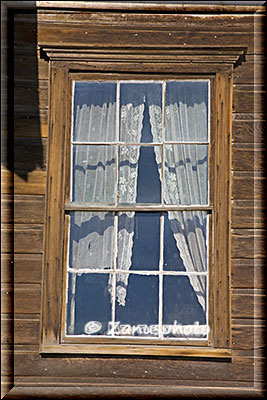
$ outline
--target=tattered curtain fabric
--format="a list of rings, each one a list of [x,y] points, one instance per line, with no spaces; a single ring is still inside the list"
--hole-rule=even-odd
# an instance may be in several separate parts
[[[207,103],[199,93],[196,86],[185,82],[170,82],[166,89],[165,128],[165,141],[180,142],[179,144],[171,144],[165,145],[164,154],[164,203],[170,205],[202,205],[208,203],[208,168],[207,164],[208,154],[208,145],[189,144],[185,142],[196,142],[207,141]],[[179,212],[169,211],[168,215],[177,246],[185,268],[187,272],[205,272],[207,268],[207,250],[205,236],[207,213],[200,211],[185,211]],[[200,275],[189,275],[190,282],[204,311],[206,310],[205,297],[205,277]],[[155,119],[153,106],[149,111],[153,137],[160,128],[160,119]],[[160,148],[155,147],[155,157],[159,166],[162,162],[162,154]]]
[[[207,162],[208,146],[203,144],[187,144],[187,142],[204,142],[208,140],[207,132],[207,104],[197,89],[197,85],[181,85],[169,82],[167,86],[165,112],[165,141],[181,143],[165,145],[164,158],[164,202],[169,205],[203,205],[208,203],[208,173]],[[74,145],[73,182],[73,202],[115,203],[115,145],[84,145]],[[110,213],[75,212],[72,218],[71,232],[70,267],[82,269],[107,269],[112,267],[113,259],[114,216]],[[79,103],[75,107],[75,117],[74,142],[107,142],[116,141],[116,100],[114,88],[111,83],[95,83],[95,87],[85,88]],[[207,253],[205,234],[207,213],[200,211],[175,212],[168,212],[175,241],[187,272],[205,272],[207,268]],[[152,100],[154,96],[145,98],[140,90],[139,98],[135,92],[135,101],[126,95],[120,107],[120,140],[126,143],[140,144],[143,124],[144,105],[147,101],[153,141],[159,143],[162,139],[162,105]],[[121,145],[119,151],[119,204],[136,204],[138,177],[138,164],[140,153],[140,145]],[[124,213],[123,224],[118,230],[117,257],[117,268],[126,271],[130,270],[134,235],[134,212]],[[119,272],[116,276],[116,298],[121,307],[125,305],[129,274]],[[189,279],[201,305],[205,312],[205,276],[190,275]],[[154,146],[155,156],[161,181],[162,155],[161,146]],[[112,293],[110,279],[110,293]]]

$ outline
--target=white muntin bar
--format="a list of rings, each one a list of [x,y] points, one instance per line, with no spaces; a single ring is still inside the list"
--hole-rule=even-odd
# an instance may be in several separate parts
[[[115,273],[124,274],[130,274],[143,275],[147,276],[149,275],[153,275],[158,276],[156,275],[181,276],[186,276],[201,275],[206,276],[208,275],[208,271],[203,272],[191,271],[193,272],[181,271],[169,271],[161,269],[162,270],[121,270],[117,269]],[[90,274],[98,274],[96,273],[103,274],[109,274],[115,271],[112,270],[114,269],[102,269],[82,268],[76,269],[72,268],[68,268],[67,272],[77,274],[85,274],[83,273]]]

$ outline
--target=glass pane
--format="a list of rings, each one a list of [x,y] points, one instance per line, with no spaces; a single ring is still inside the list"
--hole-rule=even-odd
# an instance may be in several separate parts
[[[77,269],[105,269],[112,268],[113,264],[113,257],[114,251],[113,247],[114,239],[114,213],[94,212],[71,212],[69,251],[69,267]]]
[[[182,204],[191,205],[208,205],[208,145],[191,145],[175,144],[173,145],[165,145],[164,160],[164,178],[165,180],[164,195],[165,204],[171,204],[178,205]]]
[[[120,88],[120,141],[128,143],[160,142],[162,134],[162,86],[158,83],[121,83]]]
[[[127,270],[158,270],[159,266],[160,248],[160,213],[147,213],[137,212],[139,213],[130,212],[128,213],[123,213],[119,214],[118,231],[118,244],[117,267],[118,269]]]
[[[116,90],[117,84],[114,82],[75,82],[74,86],[73,119],[73,140],[83,142],[111,142],[115,141],[116,135]]]
[[[166,82],[166,89],[165,120],[165,141],[199,142],[208,141],[208,96],[209,86],[208,81],[180,81],[178,82]]]
[[[207,294],[206,283],[206,276],[195,275],[190,277],[184,276],[163,276],[163,333],[165,337],[182,337],[186,338],[205,337],[207,332],[206,322],[206,298]]]
[[[73,182],[72,201],[78,202],[107,203],[115,203],[115,146],[94,145],[90,146],[84,145],[75,145],[73,148]]]
[[[126,287],[126,298],[125,305],[121,305],[116,301],[115,318],[118,327],[115,327],[115,335],[126,336],[150,336],[154,337],[157,336],[156,328],[151,328],[151,325],[158,325],[158,295],[159,291],[158,286],[158,277],[154,276],[134,275],[130,274]],[[117,279],[117,288],[123,285],[125,288],[125,283],[120,282],[120,276]],[[141,325],[145,324],[149,329],[141,326]]]
[[[180,212],[169,212],[165,214],[164,225],[164,270],[169,271],[207,272],[207,235],[208,213],[203,211],[182,211]]]
[[[152,146],[120,146],[119,155],[119,203],[123,204],[130,203],[161,203],[161,163],[157,163],[158,157],[158,152],[161,152],[161,147],[157,148]]]
[[[112,300],[111,296],[112,290],[112,275],[108,274],[83,274],[79,276],[78,274],[69,274],[68,291],[67,318],[67,334],[72,335],[107,335],[109,322],[111,318]]]

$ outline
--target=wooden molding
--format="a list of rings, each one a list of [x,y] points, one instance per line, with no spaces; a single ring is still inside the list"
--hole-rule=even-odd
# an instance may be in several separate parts
[[[180,47],[175,46],[170,48],[152,46],[148,48],[142,47],[141,48],[133,47],[123,48],[125,47],[101,48],[91,48],[83,46],[79,47],[74,46],[72,47],[59,46],[49,47],[44,46],[40,48],[41,57],[53,61],[76,62],[102,61],[109,62],[133,62],[152,63],[156,62],[165,63],[186,64],[192,65],[201,64],[212,65],[216,64],[229,65],[235,68],[245,60],[246,52],[246,47]]]

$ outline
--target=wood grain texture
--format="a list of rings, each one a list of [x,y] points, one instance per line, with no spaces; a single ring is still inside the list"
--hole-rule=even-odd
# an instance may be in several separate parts
[[[264,147],[260,144],[254,144],[234,143],[232,146],[232,169],[235,171],[264,171],[265,167],[265,155],[266,151]]]
[[[63,21],[65,25],[76,25],[78,30],[80,26],[91,24],[97,27],[107,28],[126,27],[132,29],[156,28],[157,27],[163,30],[168,30],[172,29],[184,31],[203,31],[210,32],[211,26],[215,31],[222,32],[251,32],[255,29],[261,31],[266,17],[262,15],[241,15],[237,16],[231,15],[223,15],[181,14],[142,14],[128,13],[124,14],[111,12],[107,13],[85,12],[87,13],[71,12],[61,14],[59,13],[47,12],[40,10],[38,14],[38,20],[44,23],[59,23]]]
[[[264,82],[264,74],[263,70],[265,62],[265,60],[264,55],[249,55],[247,56],[246,57],[246,62],[239,66],[238,67],[235,71],[234,78],[234,83],[237,84],[246,84],[244,85],[253,84],[263,84]]]
[[[31,224],[40,224],[44,223],[45,205],[45,200],[44,196],[18,195],[13,200],[11,196],[3,195],[2,200],[2,223],[15,223],[24,224],[22,223]]]
[[[14,322],[4,316],[1,322],[4,328],[8,334],[2,337],[1,343],[6,344],[14,343],[15,345],[19,344],[28,345],[38,345],[40,340],[39,336],[40,336],[40,320],[24,319],[17,319],[15,316]]]
[[[265,259],[247,259],[241,258],[239,259],[232,259],[231,268],[232,266],[231,276],[231,280],[232,288],[264,288],[264,275]]]
[[[232,341],[233,349],[262,349],[266,347],[265,335],[265,330],[264,326],[232,325]]]
[[[139,386],[130,384],[130,385],[121,386],[115,385],[104,385],[101,387],[95,385],[91,387],[84,387],[74,388],[57,386],[51,387],[46,386],[42,387],[29,386],[27,387],[15,387],[10,391],[6,397],[7,400],[16,399],[25,399],[25,396],[30,399],[39,399],[44,397],[48,399],[61,399],[65,398],[86,399],[95,399],[108,398],[112,399],[135,398],[149,399],[154,398],[191,398],[195,397],[202,398],[263,398],[263,391],[252,387],[248,389],[244,389],[240,388],[235,390],[229,388],[225,389],[218,387],[204,389],[206,388],[193,387],[163,386],[153,385],[153,389],[150,385],[145,385]]]
[[[68,9],[80,9],[102,10],[111,11],[109,10],[130,11],[169,11],[178,12],[176,11],[185,12],[200,12],[204,11],[212,13],[230,12],[235,13],[253,13],[258,12],[265,13],[266,7],[257,5],[234,5],[208,4],[165,4],[161,4],[156,2],[152,4],[147,4],[143,2],[138,2],[135,4],[127,3],[121,4],[121,2],[108,3],[107,1],[86,1],[88,2],[80,1],[73,1],[68,3]],[[38,7],[48,8],[55,8],[55,7],[63,9],[65,8],[65,3],[61,1],[57,1],[56,5],[53,1],[38,1]]]
[[[15,114],[21,114],[23,113],[29,117],[35,116],[39,116],[39,109],[47,111],[48,109],[48,80],[30,81],[23,81],[19,80],[19,81],[15,83],[14,94],[14,110]]]
[[[21,171],[16,171],[15,175],[12,171],[6,169],[2,169],[1,173],[2,177],[1,188],[3,194],[9,194],[13,192],[13,190],[15,194],[24,194],[41,195],[45,195],[46,189],[46,171],[36,170],[29,172],[23,170]]]
[[[2,224],[2,233],[5,238],[14,238],[14,249],[12,241],[5,239],[2,244],[2,253],[12,253],[13,251],[16,253],[42,253],[43,249],[43,225],[34,225],[26,224],[16,225],[14,228],[8,224]]]
[[[251,258],[249,259],[266,258],[266,234],[265,230],[259,229],[232,229],[232,258]]]
[[[244,294],[236,293],[233,289],[232,298],[232,314],[233,318],[249,318],[252,320],[255,318],[260,318],[264,319],[266,314],[266,297],[262,294]]]
[[[253,370],[253,359],[239,358],[230,363],[225,362],[219,363],[215,361],[204,361],[206,362],[187,360],[134,359],[128,358],[120,358],[119,361],[113,358],[104,359],[98,358],[67,357],[49,358],[44,358],[35,353],[29,353],[17,352],[15,355],[15,375],[19,376],[21,375],[28,376],[32,375],[45,377],[54,376],[71,377],[72,379],[76,377],[87,377],[87,379],[98,377],[103,377],[110,378],[116,376],[116,381],[122,378],[135,379],[151,379],[155,381],[167,379],[175,381],[184,380],[203,380],[212,381],[229,380],[233,381],[242,380],[253,381],[254,377]]]
[[[46,138],[48,137],[48,133],[47,114],[46,117],[43,121],[39,117],[28,119],[26,118],[14,119],[14,136],[16,137],[31,138],[35,138],[37,139],[42,138]]]
[[[255,85],[235,85],[234,89],[233,104],[233,112],[242,113],[250,112],[254,112],[263,113],[265,110],[265,105],[264,101],[266,97],[266,90],[260,84],[259,86]]]
[[[2,254],[1,263],[2,261],[1,274],[1,278],[2,282],[7,283],[15,283],[13,284],[24,283],[28,284],[31,283],[36,283],[41,284],[42,274],[42,254]]]
[[[12,286],[14,285],[3,284],[2,286],[1,295],[4,313],[9,314],[13,312],[20,314],[40,314],[41,296],[40,285],[20,285]]]
[[[233,142],[242,143],[264,143],[265,139],[265,133],[267,126],[267,125],[266,121],[261,120],[263,121],[254,120],[250,121],[244,120],[234,120],[233,123]]]
[[[229,35],[229,33],[220,32],[211,29],[210,32],[190,32],[178,31],[174,28],[167,31],[162,31],[159,29],[140,29],[137,33],[131,30],[125,28],[107,29],[98,29],[90,24],[86,24],[79,29],[72,25],[66,25],[64,23],[51,24],[47,24],[39,22],[38,27],[39,44],[45,46],[57,46],[61,41],[68,46],[79,46],[84,45],[88,47],[98,47],[100,42],[102,47],[127,47],[138,48],[152,45],[151,37],[153,36],[153,42],[162,47],[184,46],[199,46],[199,43],[205,43],[206,46],[225,46],[226,42],[228,46],[243,46],[245,42],[248,49],[248,54],[254,54],[254,32],[239,32],[234,35]],[[261,38],[257,44],[257,53],[263,53],[263,42]]]
[[[232,200],[260,200],[264,198],[264,194],[266,190],[266,179],[263,173],[257,172],[248,172],[234,171],[232,174]]]
[[[263,201],[258,200],[252,201],[254,200],[233,200],[231,209],[232,213],[232,228],[260,228],[264,229],[266,226],[266,215]]]

